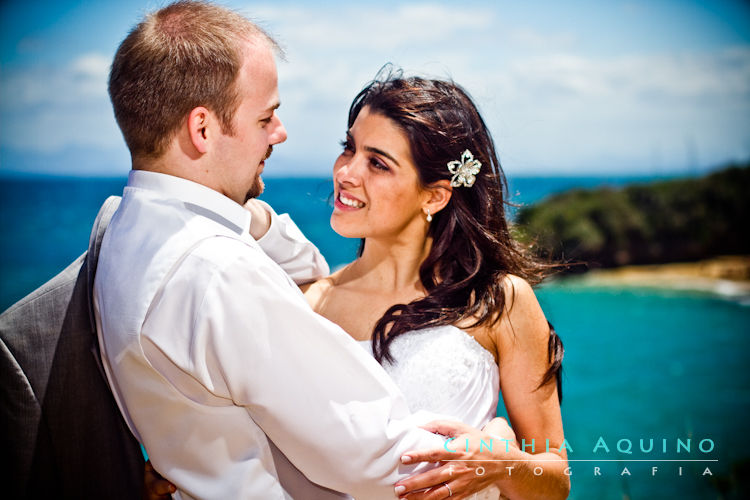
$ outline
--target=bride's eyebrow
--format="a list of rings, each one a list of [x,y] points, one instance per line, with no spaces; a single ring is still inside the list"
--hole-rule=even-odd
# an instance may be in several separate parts
[[[401,167],[400,163],[391,155],[381,149],[370,146],[365,146],[364,149],[369,152],[377,154],[385,157],[391,160],[396,166]],[[347,140],[353,144],[357,144],[353,136],[349,130],[346,133]]]
[[[366,151],[374,153],[385,157],[389,159],[396,165],[400,167],[401,166],[397,160],[392,156],[386,152],[377,148],[370,146],[365,146],[364,148]]]

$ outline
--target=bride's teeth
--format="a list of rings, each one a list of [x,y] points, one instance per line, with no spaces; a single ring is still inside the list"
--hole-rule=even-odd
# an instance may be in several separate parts
[[[362,203],[356,200],[352,199],[346,198],[340,195],[339,200],[345,205],[354,208],[360,208],[364,206],[364,203]]]

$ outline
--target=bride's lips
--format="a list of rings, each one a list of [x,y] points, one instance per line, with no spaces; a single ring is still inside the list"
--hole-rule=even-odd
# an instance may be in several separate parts
[[[353,211],[358,210],[364,207],[365,203],[352,195],[343,191],[339,191],[339,192],[335,199],[334,205],[336,209],[343,211]]]

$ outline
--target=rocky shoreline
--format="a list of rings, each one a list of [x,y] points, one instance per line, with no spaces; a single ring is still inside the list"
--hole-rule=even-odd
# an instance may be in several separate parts
[[[706,292],[735,297],[750,297],[750,256],[723,256],[694,262],[661,264],[657,265],[625,266],[611,269],[598,269],[589,271],[580,276],[562,279],[590,286],[637,287],[642,287]]]

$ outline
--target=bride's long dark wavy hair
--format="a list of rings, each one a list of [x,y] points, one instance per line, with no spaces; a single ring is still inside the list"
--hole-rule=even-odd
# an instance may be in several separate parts
[[[447,167],[448,162],[459,159],[467,148],[483,165],[472,187],[454,187],[449,203],[433,217],[428,233],[433,241],[429,254],[420,267],[419,276],[427,296],[405,304],[398,304],[389,308],[376,324],[373,334],[373,352],[379,362],[392,362],[389,346],[395,338],[409,331],[431,326],[451,324],[474,319],[470,327],[498,322],[506,306],[505,279],[508,274],[520,276],[532,284],[540,282],[549,266],[536,261],[511,236],[505,214],[506,180],[500,165],[492,137],[472,100],[465,90],[454,82],[413,77],[406,78],[387,67],[355,97],[349,111],[348,123],[349,129],[364,107],[393,121],[407,136],[420,182],[424,187],[452,176]],[[548,348],[549,366],[538,387],[556,378],[558,394],[562,399],[561,370],[564,350],[560,339],[550,324]]]

